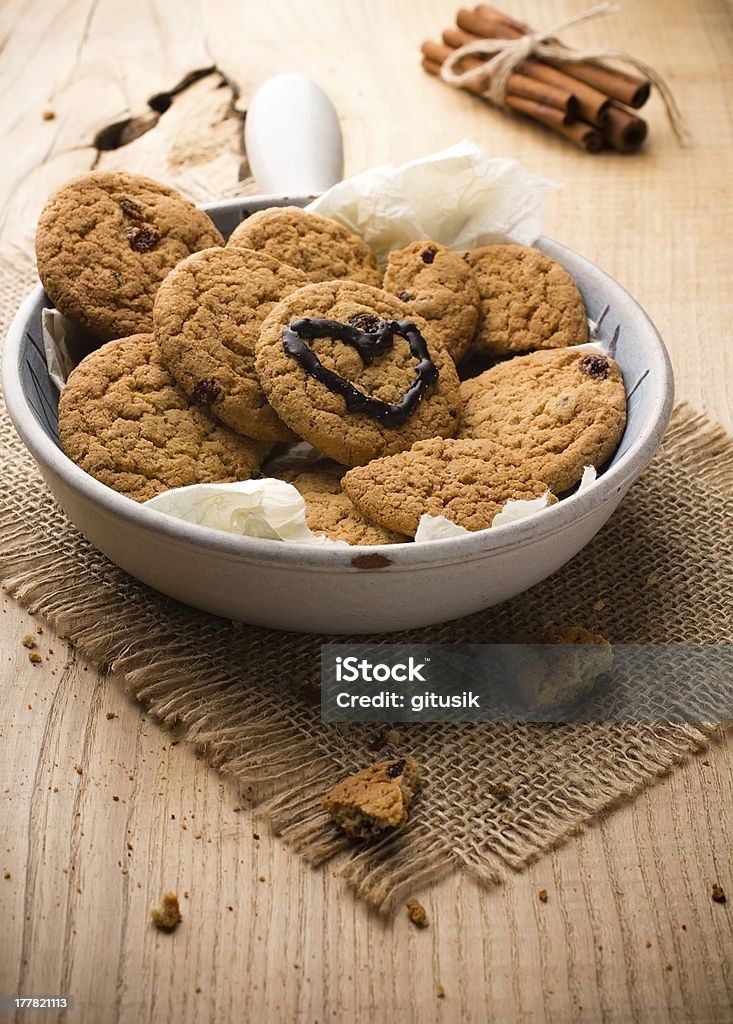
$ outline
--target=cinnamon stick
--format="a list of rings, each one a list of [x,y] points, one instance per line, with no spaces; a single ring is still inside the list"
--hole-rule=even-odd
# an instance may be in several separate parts
[[[530,58],[524,61],[524,73],[533,78],[564,89],[576,96],[580,116],[593,124],[602,125],[609,102],[609,96],[575,77],[568,72],[559,70],[552,64]],[[482,5],[474,11],[463,8],[459,10],[456,21],[459,27],[476,38],[498,38],[505,39],[516,38],[524,33],[514,29],[511,25],[496,18],[488,18],[476,12],[480,10],[493,10]]]
[[[552,65],[612,98],[635,109],[641,108],[649,97],[651,86],[648,80],[602,64],[593,62],[576,62],[568,63],[553,59]],[[474,10],[474,14],[492,26],[491,38],[516,38],[532,30],[528,26],[486,4],[479,4]],[[563,46],[557,39],[552,41],[558,45]],[[503,30],[507,35],[497,34]]]
[[[639,148],[646,137],[647,131],[647,125],[645,121],[613,102],[608,110],[607,119],[602,130],[605,141],[614,148],[621,152],[631,152]]]
[[[563,115],[562,121],[569,123],[574,119],[577,111],[577,104],[574,97],[552,87],[536,81],[520,73],[515,73],[508,79],[506,95],[530,100],[544,106],[557,108]],[[427,41],[422,44],[422,52],[430,60],[441,64],[452,53],[452,47]],[[461,63],[465,70],[483,65],[479,58],[466,57]],[[476,88],[468,88],[481,96],[486,92],[486,84],[477,81]]]
[[[525,61],[508,80],[508,91],[544,102],[549,105],[557,106],[565,110],[571,118],[579,113],[577,97],[566,88],[567,77],[549,68],[550,74],[547,78],[532,74],[530,65],[537,62]],[[447,47],[454,49],[480,38],[460,29],[445,29],[442,34],[442,38]],[[514,78],[521,78],[522,89],[512,88]],[[482,62],[477,58],[473,58],[473,64],[465,63],[466,68],[477,66]]]
[[[505,102],[509,108],[525,114],[552,129],[567,138],[580,148],[590,152],[598,152],[603,144],[603,138],[598,129],[591,125],[578,120],[566,123],[566,116],[559,108],[541,104],[534,100],[507,93]],[[424,55],[421,66],[432,75],[439,76],[443,60],[436,60]],[[486,95],[479,83],[466,86],[467,90],[480,96]],[[440,44],[423,44],[423,54],[427,45],[436,46]]]

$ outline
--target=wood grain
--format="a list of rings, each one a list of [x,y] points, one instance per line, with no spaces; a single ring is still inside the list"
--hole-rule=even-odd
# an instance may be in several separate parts
[[[41,622],[5,598],[0,619],[3,706],[0,712],[0,921],[0,993],[74,993],[77,1021],[258,1021],[489,1021],[730,1022],[733,1018],[733,741],[728,737],[524,872],[487,891],[457,875],[421,894],[431,926],[417,931],[402,912],[386,922],[355,902],[338,877],[304,867],[253,815],[245,796],[211,770],[189,745],[174,743],[109,679],[78,662],[48,626],[38,638],[43,664],[34,668],[20,640]],[[730,208],[732,16],[722,0],[639,0],[603,25],[577,27],[574,40],[603,41],[649,60],[670,79],[693,130],[694,146],[678,149],[655,98],[649,103],[650,142],[634,157],[582,154],[534,125],[505,116],[425,75],[419,68],[419,44],[451,24],[458,5],[442,0],[333,0],[184,4],[152,0],[44,0],[44,5],[8,0],[0,8],[0,128],[7,156],[0,166],[0,249],[18,259],[30,259],[34,219],[50,189],[92,166],[126,167],[170,180],[197,199],[241,190],[241,121],[233,111],[233,92],[214,74],[184,92],[151,130],[123,148],[99,154],[92,141],[109,124],[150,112],[147,101],[194,69],[212,65],[239,87],[239,113],[258,84],[274,71],[299,70],[320,81],[337,103],[345,137],[347,174],[381,162],[407,159],[471,136],[492,153],[518,157],[528,168],[566,184],[547,205],[546,232],[598,262],[639,298],[659,327],[673,356],[680,398],[687,398],[733,430],[728,312],[732,285],[725,217]],[[148,909],[168,887],[180,895],[185,920],[173,935],[158,934],[148,923]],[[550,0],[541,11],[548,23],[578,10],[566,0]],[[714,881],[728,890],[727,905],[711,901]],[[512,12],[539,22],[526,0]]]

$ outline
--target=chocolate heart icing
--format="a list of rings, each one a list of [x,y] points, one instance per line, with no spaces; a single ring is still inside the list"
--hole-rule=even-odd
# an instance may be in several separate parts
[[[438,369],[430,357],[427,344],[412,320],[382,320],[358,314],[350,325],[324,318],[301,318],[291,322],[283,331],[282,340],[285,351],[296,359],[305,372],[344,398],[348,411],[363,413],[389,427],[401,426],[407,421],[423,398],[429,386],[438,379]],[[349,381],[325,367],[307,342],[324,336],[344,342],[356,349],[364,365],[371,365],[375,357],[380,356],[393,347],[395,335],[407,340],[412,356],[418,360],[415,370],[415,379],[398,401],[392,405],[364,394]],[[372,330],[360,330],[358,326],[368,326]]]

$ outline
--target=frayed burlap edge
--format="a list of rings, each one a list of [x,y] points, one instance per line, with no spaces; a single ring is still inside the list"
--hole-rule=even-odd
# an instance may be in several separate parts
[[[32,522],[10,521],[6,509],[0,509],[0,576],[4,589],[30,611],[39,612],[100,671],[114,671],[128,690],[165,726],[177,725],[180,737],[198,745],[212,765],[252,791],[259,812],[269,820],[274,831],[314,866],[337,856],[339,874],[368,902],[385,912],[408,888],[412,891],[460,866],[486,885],[498,881],[503,866],[517,870],[582,828],[601,812],[627,800],[709,742],[709,729],[661,724],[649,733],[642,760],[618,761],[609,777],[598,776],[594,793],[567,793],[564,808],[556,809],[552,823],[536,823],[529,840],[507,847],[458,849],[422,821],[411,828],[408,844],[398,832],[366,847],[355,848],[337,833],[320,807],[325,778],[333,777],[334,761],[320,752],[317,738],[308,739],[289,722],[286,709],[246,721],[236,714],[227,726],[227,706],[234,712],[241,700],[240,682],[234,674],[212,673],[210,661],[203,654],[181,654],[181,635],[156,636],[154,655],[142,636],[135,636],[135,609],[128,599],[111,589],[99,591],[92,601],[86,583],[68,585],[75,576],[74,553],[61,550],[39,550]],[[727,490],[733,487],[733,440],[717,425],[682,404],[675,410],[664,447],[690,476],[704,477],[705,485]],[[207,713],[207,695],[217,691],[217,711]]]

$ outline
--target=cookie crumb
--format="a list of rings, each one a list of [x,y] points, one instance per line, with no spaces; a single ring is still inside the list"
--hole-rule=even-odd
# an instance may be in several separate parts
[[[542,903],[547,903],[548,899],[548,894],[547,890],[543,888],[543,889],[539,890],[538,894],[538,898]]]
[[[714,902],[724,904],[727,902],[727,897],[722,887],[716,882],[712,887],[711,897]]]
[[[387,731],[385,738],[388,744],[397,744],[400,739],[400,735],[398,731],[394,729],[391,729]]]
[[[33,664],[37,665],[42,663],[42,659],[41,655],[36,652],[30,652],[28,656],[29,661]]]
[[[427,918],[426,910],[418,900],[414,897],[408,899],[405,904],[408,912],[408,919],[419,928],[425,928],[429,926],[429,922]]]
[[[266,878],[264,875],[260,874],[258,877],[258,881],[263,882],[267,881],[266,880]]]
[[[647,939],[645,943],[646,948],[650,948],[652,947],[652,943],[651,940]]]
[[[197,994],[202,992],[202,987],[199,985],[198,984],[195,988],[195,993],[197,993]]]
[[[9,879],[13,876],[11,876],[11,872],[6,870],[3,875],[4,879]]]
[[[435,986],[436,993],[436,997],[441,999],[445,998],[446,993],[443,985],[437,982]]]
[[[490,792],[499,800],[504,800],[509,798],[511,791],[508,785],[502,781],[489,787]]]
[[[83,769],[81,765],[79,764],[75,764],[74,767],[75,772],[80,775],[83,773]]]
[[[106,718],[107,720],[111,720],[117,717],[118,717],[117,713],[113,711],[107,711],[106,714]]]
[[[34,636],[30,634],[23,637],[22,642],[23,646],[27,648],[31,649],[36,647],[36,642]]]
[[[599,599],[594,602],[593,607],[594,611],[601,611],[606,607],[606,603],[604,599]]]
[[[151,908],[150,913],[150,917],[153,924],[159,929],[165,931],[173,931],[180,923],[182,919],[178,899],[176,894],[170,891],[163,894],[161,901],[159,906]]]
[[[56,115],[55,111],[49,108],[43,110],[42,115],[42,119],[45,121],[50,121],[55,119]]]

